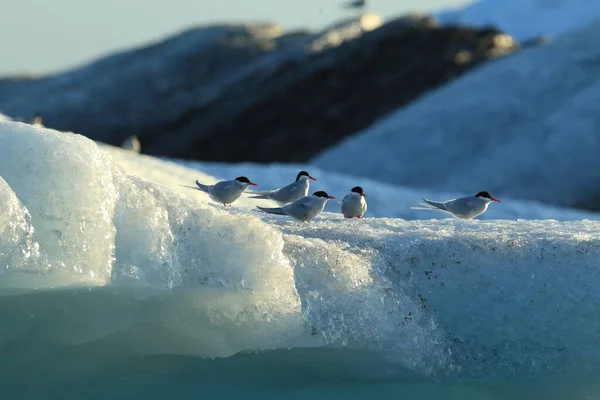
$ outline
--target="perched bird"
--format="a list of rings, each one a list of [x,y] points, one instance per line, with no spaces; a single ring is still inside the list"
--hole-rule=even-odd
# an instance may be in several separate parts
[[[335,197],[329,195],[324,191],[317,191],[311,196],[306,196],[299,199],[292,203],[282,207],[272,208],[268,208],[257,206],[260,210],[268,213],[280,215],[287,215],[299,221],[308,222],[322,212],[328,199],[335,199]]]
[[[33,126],[40,127],[44,127],[43,120],[43,119],[42,115],[38,114],[36,114],[32,123]]]
[[[366,196],[364,192],[362,187],[358,186],[351,189],[351,193],[347,194],[343,199],[341,205],[341,211],[345,218],[362,218],[367,209]]]
[[[270,199],[282,206],[295,201],[300,198],[308,195],[309,187],[309,180],[318,181],[306,171],[301,171],[297,174],[296,181],[288,185],[278,189],[258,192],[250,192],[255,196],[251,196],[248,198],[259,199]]]
[[[241,196],[242,193],[250,186],[258,186],[257,184],[252,182],[245,176],[235,178],[235,180],[221,181],[213,185],[207,185],[200,183],[197,179],[195,182],[198,188],[184,185],[183,186],[195,189],[198,189],[206,193],[208,193],[211,199],[224,205],[230,205]]]
[[[122,142],[121,147],[124,149],[132,151],[136,153],[140,153],[141,151],[141,143],[138,137],[136,135],[128,137]]]
[[[457,218],[471,219],[483,214],[487,209],[491,202],[499,202],[501,201],[491,196],[489,192],[485,191],[482,191],[473,196],[462,197],[457,199],[448,200],[444,202],[439,202],[423,199],[426,204],[422,203],[415,203],[424,207],[411,207],[411,209],[430,210],[439,210],[450,214]]]

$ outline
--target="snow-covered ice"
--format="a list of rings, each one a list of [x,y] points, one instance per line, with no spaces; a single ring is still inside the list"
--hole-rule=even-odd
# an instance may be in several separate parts
[[[365,217],[377,217],[400,218],[409,220],[420,219],[449,219],[449,215],[441,212],[412,210],[415,202],[421,201],[423,197],[436,200],[445,200],[475,193],[485,189],[472,188],[473,193],[448,192],[408,188],[363,177],[350,176],[331,171],[308,164],[272,164],[268,165],[251,163],[230,164],[190,161],[174,160],[162,166],[163,171],[177,170],[179,165],[198,170],[216,177],[211,182],[247,175],[259,182],[259,190],[275,189],[291,182],[299,171],[306,170],[319,180],[311,183],[310,193],[319,190],[324,190],[336,197],[338,201],[328,201],[325,211],[340,214],[340,200],[355,186],[362,186],[366,192],[369,206]],[[486,213],[477,219],[554,219],[559,220],[600,219],[600,214],[544,205],[533,201],[518,201],[508,198],[502,198],[502,203],[491,205]],[[249,199],[244,195],[238,204],[244,206],[252,207],[257,205],[274,207],[275,203],[265,200]],[[126,165],[125,155],[117,154],[114,159],[120,164]],[[147,162],[156,162],[154,158],[146,158]]]
[[[497,27],[520,40],[526,40],[540,35],[555,37],[567,32],[579,29],[600,20],[600,3],[594,0],[492,0],[478,0],[462,8],[449,9],[438,12],[435,16],[441,23],[470,25],[480,27],[493,25]]]
[[[100,147],[82,136],[11,122],[0,122],[0,201],[5,211],[0,216],[0,303],[0,320],[7,324],[0,337],[0,355],[5,359],[16,346],[46,349],[89,349],[99,345],[103,356],[85,361],[105,363],[130,354],[176,354],[225,358],[243,350],[328,347],[384,351],[389,359],[421,375],[501,376],[521,372],[564,371],[573,366],[594,367],[600,360],[596,339],[600,331],[600,268],[600,222],[591,221],[488,221],[430,220],[408,221],[380,217],[349,221],[327,212],[311,224],[294,223],[282,217],[257,213],[243,203],[226,209],[197,192],[179,188],[179,182],[216,179],[191,169],[107,146]],[[92,368],[91,364],[78,364],[78,369]]]
[[[321,168],[407,186],[465,193],[487,190],[499,198],[505,197],[528,199],[561,206],[593,206],[600,197],[599,138],[600,115],[597,108],[600,96],[600,78],[596,66],[600,51],[595,39],[600,33],[600,23],[566,36],[547,46],[535,48],[489,63],[408,105],[319,155],[310,162]]]

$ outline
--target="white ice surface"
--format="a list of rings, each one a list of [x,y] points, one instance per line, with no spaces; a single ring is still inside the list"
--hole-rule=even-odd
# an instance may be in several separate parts
[[[600,2],[592,0],[478,0],[462,8],[440,11],[435,17],[442,23],[447,23],[478,26],[479,27],[493,25],[497,27],[520,40],[542,35],[553,37],[582,27],[600,19]]]
[[[399,218],[408,220],[421,219],[444,219],[453,217],[443,212],[409,209],[424,197],[435,200],[443,200],[473,194],[486,189],[473,188],[474,192],[438,192],[425,189],[413,189],[382,182],[363,177],[354,177],[322,169],[311,165],[275,164],[266,165],[249,163],[229,164],[173,160],[162,168],[179,169],[173,163],[207,173],[219,179],[231,179],[241,175],[246,175],[260,184],[259,190],[275,189],[292,182],[299,171],[306,170],[319,181],[311,181],[310,194],[320,189],[337,198],[327,203],[325,211],[340,214],[340,200],[355,186],[361,186],[366,191],[369,208],[364,217],[376,217]],[[561,220],[600,219],[600,214],[544,205],[534,201],[521,201],[502,197],[502,202],[490,205],[488,211],[477,219],[552,219]],[[267,200],[249,199],[244,195],[238,204],[248,208],[257,205],[273,207],[277,205]],[[126,163],[121,154],[115,157],[118,163]],[[148,163],[156,159],[148,158]]]
[[[80,346],[83,351],[99,343],[94,360],[133,354],[184,354],[200,356],[228,356],[242,350],[325,345],[384,350],[389,357],[419,373],[482,375],[563,370],[576,365],[595,366],[600,360],[597,338],[600,331],[600,223],[593,221],[459,221],[454,219],[411,221],[383,218],[348,221],[328,212],[312,224],[294,223],[282,217],[256,213],[243,205],[225,208],[196,192],[177,186],[198,179],[209,181],[210,176],[118,149],[98,146],[84,137],[13,122],[0,122],[0,203],[6,211],[0,214],[0,332],[0,357],[19,345],[31,352],[38,346]]]
[[[600,98],[600,75],[596,66],[600,51],[596,39],[600,34],[600,23],[578,32],[561,38],[546,46],[530,49],[484,65],[384,118],[314,158],[311,162],[321,168],[375,179],[404,186],[426,188],[442,191],[468,193],[486,189],[501,199],[505,197],[528,199],[561,206],[578,206],[584,203],[590,204],[600,198],[600,137],[598,133],[600,118],[597,108]]]

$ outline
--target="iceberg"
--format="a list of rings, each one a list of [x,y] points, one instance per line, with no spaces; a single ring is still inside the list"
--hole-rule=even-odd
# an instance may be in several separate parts
[[[429,385],[437,390],[481,392],[481,386],[524,374],[533,377],[595,370],[600,359],[597,342],[600,314],[600,223],[588,220],[409,220],[385,218],[345,221],[339,214],[324,212],[311,224],[298,223],[282,217],[255,212],[253,203],[222,207],[199,192],[180,187],[180,182],[213,177],[179,165],[98,144],[82,136],[14,122],[0,122],[0,360],[0,384],[9,394],[66,393],[56,386],[67,381],[72,391],[99,399],[99,386],[129,388],[128,382],[147,379],[146,392],[167,377],[191,385],[189,375],[205,392],[210,387],[222,394],[235,390],[224,383],[228,377],[255,388],[272,374],[271,390],[293,391],[300,387],[336,389],[338,380],[393,391]]]

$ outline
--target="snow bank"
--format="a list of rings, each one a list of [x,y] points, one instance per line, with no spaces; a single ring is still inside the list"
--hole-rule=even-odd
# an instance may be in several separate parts
[[[524,40],[541,35],[554,37],[567,32],[578,29],[600,19],[600,3],[593,0],[571,0],[567,1],[547,0],[479,0],[461,9],[445,10],[438,13],[436,17],[441,23],[470,25],[479,27],[493,25],[497,27],[520,40]]]
[[[124,151],[103,149],[81,136],[10,122],[0,122],[0,196],[4,212],[0,217],[0,321],[7,321],[0,337],[0,356],[28,362],[21,356],[26,349],[32,360],[72,351],[94,355],[77,364],[75,370],[88,370],[127,355],[176,354],[223,358],[244,350],[330,346],[383,351],[389,359],[420,374],[479,376],[560,370],[574,362],[588,366],[600,362],[600,349],[595,345],[600,328],[600,269],[600,223],[587,221],[408,221],[389,219],[344,220],[339,215],[327,214],[312,224],[296,223],[278,216],[257,213],[243,206],[223,208],[194,191],[181,193],[162,185],[171,180],[191,181],[201,174]],[[136,171],[147,180],[125,173],[137,160]],[[123,155],[120,168],[111,155]]]
[[[386,117],[365,130],[321,154],[312,161],[318,167],[407,186],[447,191],[472,192],[487,190],[500,197],[523,198],[561,206],[580,206],[595,208],[600,196],[598,158],[600,144],[596,128],[600,122],[596,107],[600,93],[600,77],[596,68],[596,60],[600,54],[595,38],[600,34],[600,23],[543,47],[536,48],[490,63]]]

